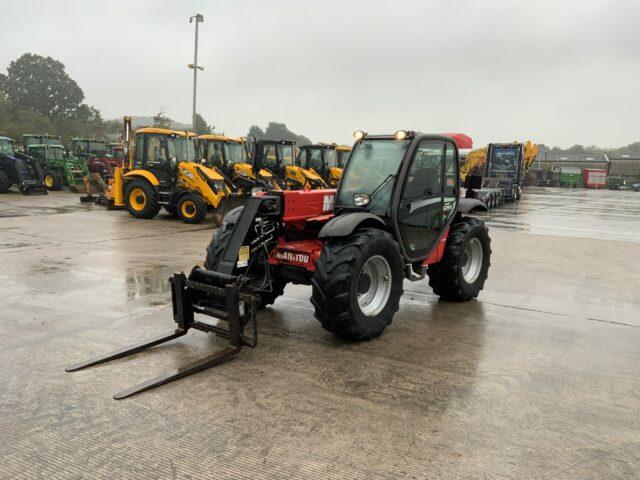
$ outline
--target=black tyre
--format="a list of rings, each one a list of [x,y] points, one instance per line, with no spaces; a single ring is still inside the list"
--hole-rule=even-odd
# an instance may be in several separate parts
[[[262,309],[269,305],[274,303],[279,296],[283,295],[286,282],[271,269],[267,269],[266,259],[260,257],[259,261],[252,263],[251,272],[255,278],[252,287],[261,289],[254,291],[260,298],[260,304],[258,308]],[[230,238],[237,218],[243,207],[238,207],[227,214],[222,221],[221,227],[216,230],[210,243],[206,250],[206,258],[203,266],[208,270],[216,271],[218,261],[222,254]],[[232,274],[237,275],[241,272],[235,267]]]
[[[177,217],[178,215],[177,207],[174,205],[168,205],[170,206],[165,206],[165,209],[169,215],[173,217]]]
[[[395,313],[399,307],[399,301],[403,291],[403,263],[398,244],[388,232],[374,228],[359,231],[347,237],[330,240],[326,242],[312,278],[312,292],[311,301],[315,310],[315,315],[324,328],[348,341],[358,341],[371,339],[380,335],[391,322]]]
[[[177,213],[180,219],[189,224],[199,224],[205,219],[207,212],[207,205],[204,199],[200,195],[194,194],[186,194],[181,196],[177,204]]]
[[[125,204],[127,209],[131,215],[137,218],[150,219],[156,216],[160,210],[155,189],[147,180],[133,180],[127,183],[124,194],[125,198]]]
[[[428,265],[429,283],[435,294],[439,295],[442,299],[461,302],[476,298],[483,288],[488,275],[491,251],[489,233],[483,221],[470,217],[458,217],[451,226],[445,249],[444,257],[439,263]]]
[[[64,184],[64,180],[62,175],[58,171],[52,170],[48,170],[44,175],[44,183],[47,189],[53,191],[57,191],[61,190]]]
[[[4,170],[0,170],[0,193],[4,193],[8,192],[11,185],[12,184],[10,179],[8,175]]]

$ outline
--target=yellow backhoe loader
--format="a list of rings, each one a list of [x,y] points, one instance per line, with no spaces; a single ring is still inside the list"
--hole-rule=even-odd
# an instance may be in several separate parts
[[[107,197],[112,205],[117,208],[125,207],[133,217],[149,219],[155,217],[163,207],[172,215],[176,215],[185,222],[194,224],[202,222],[208,212],[213,211],[218,219],[230,193],[223,177],[213,169],[197,162],[196,145],[196,135],[190,132],[150,127],[139,129],[132,136],[130,117],[124,117],[125,162],[123,167],[115,169],[114,177],[109,186]]]
[[[300,152],[298,156],[297,164],[307,170],[312,171],[321,177],[325,183],[330,188],[336,188],[351,150],[351,148],[346,146],[339,146],[335,144],[316,144],[314,145],[305,145],[300,147]]]

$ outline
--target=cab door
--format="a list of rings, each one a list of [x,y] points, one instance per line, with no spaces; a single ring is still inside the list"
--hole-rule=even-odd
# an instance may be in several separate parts
[[[455,211],[455,205],[457,201],[457,167],[455,146],[445,140],[425,139],[419,143],[414,153],[401,193],[397,216],[397,220],[400,236],[407,256],[415,262],[426,257],[436,244],[444,228]]]
[[[138,156],[139,149],[136,145],[136,163],[140,164],[143,168],[154,174],[158,180],[161,187],[166,188],[171,186],[175,183],[176,169],[173,165],[172,158],[176,159],[176,154],[175,150],[173,141],[167,142],[167,136],[156,134],[144,134],[144,146],[141,157]]]

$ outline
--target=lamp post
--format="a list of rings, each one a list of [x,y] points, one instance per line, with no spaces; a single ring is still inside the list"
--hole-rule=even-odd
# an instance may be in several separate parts
[[[189,22],[192,24],[195,18],[195,39],[194,60],[193,64],[189,64],[187,68],[193,69],[194,73],[193,84],[193,100],[192,123],[192,127],[195,134],[196,132],[196,100],[197,78],[197,71],[199,70],[203,71],[204,67],[198,65],[197,61],[198,51],[198,24],[204,22],[204,18],[202,14],[197,14],[189,18]]]

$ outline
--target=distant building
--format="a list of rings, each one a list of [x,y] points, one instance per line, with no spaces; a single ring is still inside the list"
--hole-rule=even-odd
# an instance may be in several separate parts
[[[608,161],[608,174],[612,176],[619,176],[625,180],[627,184],[640,182],[640,151],[629,155],[613,153],[606,154]]]
[[[530,169],[534,170],[549,171],[558,171],[562,168],[568,167],[581,169],[585,168],[602,169],[607,170],[609,161],[606,155],[602,154],[572,154],[545,152],[540,152],[535,162],[531,165]]]

